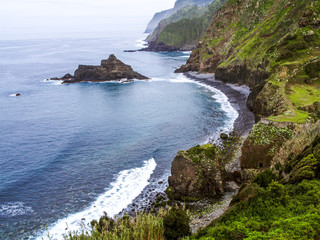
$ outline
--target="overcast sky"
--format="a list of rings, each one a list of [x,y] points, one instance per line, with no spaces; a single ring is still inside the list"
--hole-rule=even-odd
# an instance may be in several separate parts
[[[155,12],[171,8],[174,4],[175,0],[0,0],[0,39],[6,39],[25,38],[41,36],[62,35],[69,35],[74,33],[98,32],[102,33],[105,29],[112,30],[128,30],[143,31]]]

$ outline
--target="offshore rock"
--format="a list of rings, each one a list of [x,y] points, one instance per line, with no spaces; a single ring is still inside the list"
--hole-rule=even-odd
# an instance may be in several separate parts
[[[108,59],[101,61],[101,65],[99,66],[83,65],[79,65],[78,69],[75,71],[74,76],[67,74],[61,78],[51,78],[50,80],[61,80],[65,83],[91,82],[98,82],[113,81],[126,82],[133,81],[133,79],[147,80],[148,78],[134,71],[131,66],[125,64],[116,58],[115,55],[111,54]]]

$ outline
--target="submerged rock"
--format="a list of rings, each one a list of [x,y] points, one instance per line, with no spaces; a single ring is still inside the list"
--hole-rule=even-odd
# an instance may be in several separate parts
[[[115,55],[111,54],[108,59],[101,61],[101,65],[99,66],[83,65],[79,65],[78,69],[75,71],[74,76],[68,73],[61,78],[51,78],[50,80],[61,80],[65,83],[91,82],[98,82],[113,81],[126,82],[133,81],[133,79],[145,80],[150,79],[134,71],[131,66],[125,64],[116,58]]]

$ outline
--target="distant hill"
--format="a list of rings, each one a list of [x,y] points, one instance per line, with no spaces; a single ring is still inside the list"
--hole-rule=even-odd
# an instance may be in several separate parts
[[[174,13],[181,9],[182,8],[188,6],[206,6],[210,4],[210,3],[215,0],[177,0],[174,6],[174,8],[166,10],[156,13],[152,19],[149,23],[145,31],[145,33],[152,33],[152,32],[158,25],[161,20],[169,17]]]
[[[173,14],[169,17],[160,21],[158,25],[154,30],[148,37],[147,40],[150,46],[145,50],[154,51],[165,51],[188,50],[192,50],[196,45],[201,37],[203,36],[211,22],[213,16],[218,9],[223,6],[226,0],[217,0],[212,2],[206,6],[185,6]]]

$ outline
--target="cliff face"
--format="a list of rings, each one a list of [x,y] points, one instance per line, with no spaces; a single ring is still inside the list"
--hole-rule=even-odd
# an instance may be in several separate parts
[[[202,6],[202,7],[206,6],[215,0],[177,0],[175,3],[174,8],[170,9],[160,12],[156,13],[152,19],[148,24],[147,29],[146,27],[145,33],[152,33],[155,28],[157,27],[161,20],[165,19],[169,17],[173,14],[181,9],[181,8],[189,6]]]
[[[227,0],[217,0],[206,6],[202,6],[205,4],[194,6],[187,6],[183,7],[178,11],[173,14],[169,17],[160,21],[158,25],[154,30],[148,37],[147,40],[150,46],[145,50],[154,51],[167,51],[186,50],[190,50],[194,49],[200,38],[203,36],[211,21],[212,17],[215,13]],[[198,2],[199,5],[201,2]]]
[[[146,29],[145,32],[146,33],[152,33],[152,31],[156,28],[160,21],[166,18],[170,17],[170,15],[174,13],[174,11],[173,9],[169,9],[167,10],[166,10],[156,13],[148,24]]]
[[[254,111],[257,121],[262,120],[261,124],[271,125],[281,132],[281,123],[293,123],[291,124],[284,124],[286,129],[290,128],[296,131],[301,124],[314,123],[319,117],[317,111],[317,102],[320,97],[320,35],[319,31],[320,23],[320,1],[292,0],[229,0],[214,16],[211,24],[206,33],[192,53],[187,63],[177,70],[177,72],[194,71],[204,73],[208,72],[215,73],[216,79],[231,83],[244,84],[250,87],[252,91],[247,102],[248,107]],[[243,148],[242,167],[249,168],[269,167],[274,158],[265,156],[276,154],[280,150],[280,146],[274,146],[273,142],[279,141],[276,135],[268,131],[260,133],[270,140],[270,145],[258,145],[248,139],[256,137],[251,133]]]
[[[231,170],[226,167],[232,160],[232,151],[227,152],[212,144],[208,144],[201,146],[197,146],[185,151],[179,151],[172,163],[171,170],[171,175],[168,180],[170,185],[166,191],[169,197],[173,199],[186,201],[191,200],[191,201],[206,197],[213,197],[221,195],[227,191],[233,191],[235,186],[240,182],[242,177],[239,171]]]

